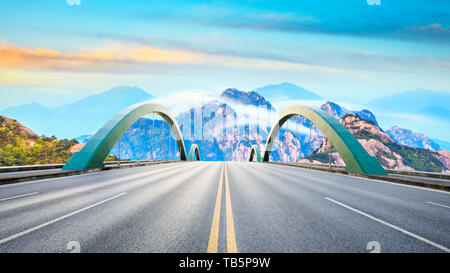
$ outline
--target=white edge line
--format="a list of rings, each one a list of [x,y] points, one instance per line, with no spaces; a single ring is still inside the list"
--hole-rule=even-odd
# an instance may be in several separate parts
[[[426,203],[438,206],[448,208],[450,209],[450,206],[448,206],[436,203],[428,201]]]
[[[44,223],[34,227],[18,233],[8,237],[0,240],[0,244],[2,244],[32,232],[52,224],[84,211],[112,200],[122,196],[126,194],[126,192],[119,194],[99,202],[93,204],[84,208],[75,211],[57,218]]]
[[[18,198],[23,197],[24,197],[37,194],[40,192],[33,192],[31,193],[30,193],[19,195],[6,198],[0,199],[0,201],[4,201]]]
[[[425,243],[435,247],[445,252],[450,253],[450,249],[438,244],[420,236],[410,232],[406,230],[389,223],[375,217],[363,212],[344,204],[337,201],[328,197],[324,198],[328,200],[339,205],[355,212],[378,222],[394,229],[403,233],[409,236],[419,240]]]

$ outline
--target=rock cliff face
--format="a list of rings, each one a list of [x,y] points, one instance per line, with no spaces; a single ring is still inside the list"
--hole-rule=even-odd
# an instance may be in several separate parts
[[[387,143],[393,143],[393,140],[375,124],[367,120],[363,119],[358,116],[351,114],[347,114],[342,117],[344,118],[339,119],[340,123],[344,125],[352,134],[358,138],[363,138],[368,135],[375,137]],[[327,151],[332,146],[328,139],[324,136],[323,143],[320,147],[316,152],[319,153]]]
[[[391,143],[395,142],[389,137],[389,135],[384,132],[375,124],[371,122],[357,116],[350,114],[344,115],[344,117],[340,119],[341,124],[343,124],[353,135],[362,137],[365,134],[370,134],[378,138],[384,142]]]
[[[392,169],[404,169],[413,170],[409,167],[405,167],[401,159],[401,156],[392,152],[384,143],[393,143],[393,140],[376,125],[371,122],[361,118],[358,116],[350,114],[346,114],[339,121],[358,139],[361,144],[370,155],[376,157],[384,167]],[[331,144],[325,136],[324,139],[323,144],[315,153],[325,153],[329,150],[332,149]],[[345,165],[342,159],[338,153],[334,153],[332,163],[338,165]]]
[[[445,150],[441,150],[436,153],[435,156],[446,168],[443,172],[448,173],[450,173],[450,151]]]
[[[71,147],[70,146],[69,152],[73,154],[73,153],[78,152],[85,146],[85,143],[80,143],[76,144]]]
[[[378,159],[378,160],[384,167],[388,169],[405,170],[413,171],[413,168],[404,164],[402,156],[398,153],[394,152],[381,142],[372,138],[370,139],[360,139],[358,140],[368,153],[372,156]]]
[[[438,172],[446,172],[450,167],[450,151],[442,151],[436,152],[420,148],[415,148],[396,143],[391,137],[380,129],[377,125],[358,116],[350,114],[348,114],[339,120],[358,140],[368,153],[376,158],[386,169],[431,171]],[[342,159],[334,150],[328,139],[324,138],[323,143],[316,152],[313,158],[321,159],[324,164],[328,162],[324,155],[332,151],[333,157],[332,163],[338,165],[344,165]]]

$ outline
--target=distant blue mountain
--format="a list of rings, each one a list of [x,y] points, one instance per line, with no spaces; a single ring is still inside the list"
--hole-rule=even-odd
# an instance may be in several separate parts
[[[322,98],[316,94],[307,90],[303,88],[290,83],[285,82],[280,84],[273,84],[258,88],[254,90],[266,98],[270,100],[289,100],[287,99],[294,100],[321,100]]]
[[[428,116],[437,118],[442,119],[446,119],[444,120],[450,121],[450,108],[448,108],[436,105],[431,105],[420,110],[418,113],[423,114]]]
[[[0,114],[19,120],[28,126],[39,135],[44,134],[48,136],[54,135],[60,138],[71,138],[86,134],[94,133],[108,120],[115,114],[127,107],[136,103],[154,98],[154,97],[143,90],[136,87],[119,86],[95,95],[89,96],[76,102],[53,108],[47,108],[36,103],[22,105],[5,109],[0,112]]]
[[[413,90],[397,94],[391,96],[381,97],[373,100],[368,103],[369,106],[380,109],[384,109],[389,110],[395,112],[400,112],[415,113],[431,106],[436,107],[441,107],[445,108],[449,107],[450,103],[450,93],[446,92],[439,92],[422,89]]]
[[[8,108],[4,110],[0,111],[0,114],[19,120],[25,123],[35,132],[39,135],[44,134],[44,131],[38,129],[43,128],[47,126],[48,120],[52,118],[50,109],[37,103],[32,103],[30,104],[26,104],[18,106]]]

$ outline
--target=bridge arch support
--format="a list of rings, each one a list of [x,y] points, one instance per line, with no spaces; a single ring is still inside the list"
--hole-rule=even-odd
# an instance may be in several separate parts
[[[260,150],[258,145],[252,145],[248,161],[253,161],[255,158],[257,162],[261,162],[262,160]]]
[[[327,113],[317,108],[302,106],[292,106],[287,108],[278,116],[277,120],[273,125],[266,143],[264,152],[263,161],[269,161],[270,154],[274,140],[283,124],[292,116],[301,115],[309,120],[322,131],[324,135],[328,138],[342,158],[346,165],[346,169],[348,172],[355,173],[377,175],[386,175],[387,173],[378,161],[374,157],[370,156],[354,136],[336,119]]]
[[[200,157],[199,149],[197,145],[198,144],[192,144],[190,148],[187,160],[189,161],[193,161],[195,160],[199,161],[201,160]]]
[[[144,102],[130,106],[116,114],[99,129],[93,137],[91,137],[81,151],[74,153],[67,163],[64,165],[63,170],[84,170],[104,167],[103,161],[120,138],[126,131],[133,124],[141,117],[151,113],[154,113],[162,117],[169,125],[176,141],[180,155],[180,160],[185,160],[187,159],[185,146],[180,129],[175,119],[170,112],[165,106],[156,103]]]

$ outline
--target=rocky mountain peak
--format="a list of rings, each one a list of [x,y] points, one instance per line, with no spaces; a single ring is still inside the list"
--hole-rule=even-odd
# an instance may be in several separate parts
[[[342,110],[342,107],[335,103],[330,101],[326,101],[325,103],[321,105],[320,109],[326,112],[335,118],[338,119],[345,114]]]
[[[239,89],[232,88],[228,88],[220,95],[223,97],[232,100],[232,101],[241,103],[247,105],[261,106],[265,106],[270,109],[274,109],[273,108],[272,104],[268,101],[256,91],[251,91],[247,92],[238,90]]]
[[[356,138],[361,139],[370,139],[374,138],[380,140],[384,143],[392,143],[394,142],[389,135],[384,132],[380,127],[374,123],[360,117],[360,116],[353,114],[347,114],[340,118],[339,122],[347,128]],[[317,152],[319,153],[324,152],[330,149],[331,145],[328,139],[324,137],[323,143]]]
[[[435,151],[440,149],[439,145],[435,143],[425,135],[419,133],[415,133],[408,129],[401,128],[397,126],[394,126],[386,131],[389,136],[397,142],[401,144],[406,145],[411,147],[422,148]]]
[[[328,113],[337,119],[339,119],[346,115],[351,114],[358,116],[361,118],[371,122],[378,126],[378,123],[375,116],[371,111],[364,109],[360,111],[352,111],[345,108],[331,101],[327,101],[323,104],[322,104],[320,108],[324,111]]]
[[[371,135],[376,137],[386,143],[392,143],[394,142],[391,137],[387,134],[377,125],[372,122],[360,117],[359,115],[351,114],[347,114],[341,118],[340,121],[352,134],[356,136],[360,136],[360,138],[364,138],[361,132],[363,132],[369,136]]]

